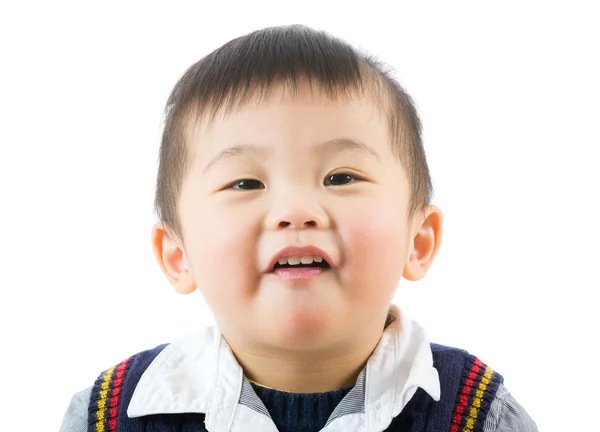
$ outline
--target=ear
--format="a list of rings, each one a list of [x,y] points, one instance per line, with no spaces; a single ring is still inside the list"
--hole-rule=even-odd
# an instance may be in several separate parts
[[[187,294],[194,292],[196,288],[182,245],[171,236],[162,222],[158,222],[153,226],[151,239],[153,251],[159,265],[169,281],[178,293]]]
[[[413,225],[411,233],[413,237],[409,245],[403,276],[406,280],[417,281],[424,277],[433,261],[441,244],[443,217],[441,210],[437,206],[429,205],[421,216],[416,216]]]

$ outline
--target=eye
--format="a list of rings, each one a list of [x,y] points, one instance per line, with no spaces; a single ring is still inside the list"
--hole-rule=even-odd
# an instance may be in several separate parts
[[[230,187],[234,189],[245,190],[249,190],[264,189],[264,184],[261,182],[257,180],[253,179],[243,179],[237,181],[233,183]]]
[[[327,177],[324,182],[324,186],[340,186],[349,184],[359,180],[356,176],[346,173],[336,173],[338,174],[333,174]]]

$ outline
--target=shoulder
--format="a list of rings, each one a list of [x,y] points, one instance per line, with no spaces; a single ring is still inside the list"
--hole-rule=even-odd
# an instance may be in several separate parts
[[[487,420],[490,409],[496,398],[499,386],[503,383],[503,377],[476,356],[462,349],[432,343],[431,348],[433,360],[433,365],[438,371],[440,383],[441,395],[440,404],[444,406],[449,417],[445,417],[452,425],[453,430],[473,430],[482,431],[481,427]]]
[[[115,423],[119,406],[126,399],[130,398],[133,391],[142,374],[152,362],[163,350],[168,344],[163,344],[156,347],[133,355],[103,371],[97,378],[92,386],[84,390],[74,394],[64,416],[60,432],[86,432],[90,423],[98,425],[102,424],[101,430],[110,430],[111,421]]]
[[[514,398],[505,387],[503,376],[489,365],[476,356],[463,349],[431,343],[434,366],[439,372],[442,389],[456,395],[453,413],[452,423],[462,429],[467,427],[471,430],[480,430],[484,432],[537,432],[537,427],[524,409]],[[477,422],[480,428],[473,428]]]
[[[125,411],[130,400],[141,377],[148,367],[164,349],[169,344],[163,344],[154,348],[134,354],[121,362],[110,367],[99,375],[91,389],[88,413],[88,423],[96,425],[98,430],[113,430],[120,414]]]
[[[443,345],[434,343],[430,343],[433,360],[433,365],[438,371],[447,373],[450,371],[454,372],[459,371],[472,379],[478,379],[478,377],[483,377],[482,381],[486,386],[492,384],[496,391],[499,384],[503,382],[503,376],[486,363],[485,363],[478,357],[463,349]]]
[[[495,396],[499,387],[504,381],[503,376],[486,363],[476,356],[463,349],[432,343],[431,346],[433,361],[433,366],[438,370],[442,384],[453,385],[459,385],[458,392],[481,397],[486,397]]]
[[[147,400],[160,389],[162,396],[178,395],[182,386],[179,378],[185,374],[190,377],[186,385],[204,388],[213,375],[216,368],[216,360],[221,342],[220,334],[215,325],[168,343],[135,354],[103,371],[97,378],[91,387],[73,396],[63,422],[62,432],[80,432],[87,429],[89,424],[100,430],[110,430],[111,425],[116,424],[119,417],[123,421],[131,406],[135,405],[134,415],[142,416],[147,410]],[[164,411],[166,403],[153,408]],[[176,373],[172,374],[174,364],[177,364]],[[197,368],[202,363],[205,367]]]
[[[143,373],[159,354],[163,351],[167,344],[163,344],[154,348],[134,354],[117,364],[112,366],[99,374],[92,388],[92,399],[96,397],[104,399],[110,399],[111,397],[117,399],[121,396],[121,390],[128,385],[135,384],[139,379]]]

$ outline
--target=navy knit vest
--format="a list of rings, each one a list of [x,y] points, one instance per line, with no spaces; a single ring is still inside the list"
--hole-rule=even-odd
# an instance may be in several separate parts
[[[394,419],[385,432],[456,432],[466,430],[477,432],[482,430],[499,385],[503,382],[502,376],[491,369],[474,356],[462,350],[431,343],[434,365],[440,375],[441,397],[436,403],[422,388],[418,389],[413,397],[399,415]],[[151,432],[207,432],[204,423],[204,414],[161,414],[129,419],[126,412],[136,386],[145,370],[166,345],[162,345],[153,349],[139,353],[101,374],[94,385],[90,399],[88,432]]]

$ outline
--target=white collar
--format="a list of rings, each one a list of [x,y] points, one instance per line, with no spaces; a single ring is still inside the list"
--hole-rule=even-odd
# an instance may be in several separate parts
[[[241,392],[245,379],[242,370],[216,326],[211,326],[200,332],[174,342],[165,347],[144,372],[134,392],[127,411],[129,417],[173,413],[205,413],[207,429],[216,432],[245,431],[277,431],[272,420],[267,416],[250,407],[239,404]],[[364,412],[345,415],[331,422],[323,431],[329,432],[347,430],[383,430],[401,411],[420,386],[435,400],[440,401],[440,385],[438,373],[434,367],[430,344],[422,327],[416,321],[410,320],[396,305],[391,305],[390,314],[392,321],[386,328],[378,345],[365,366]]]

